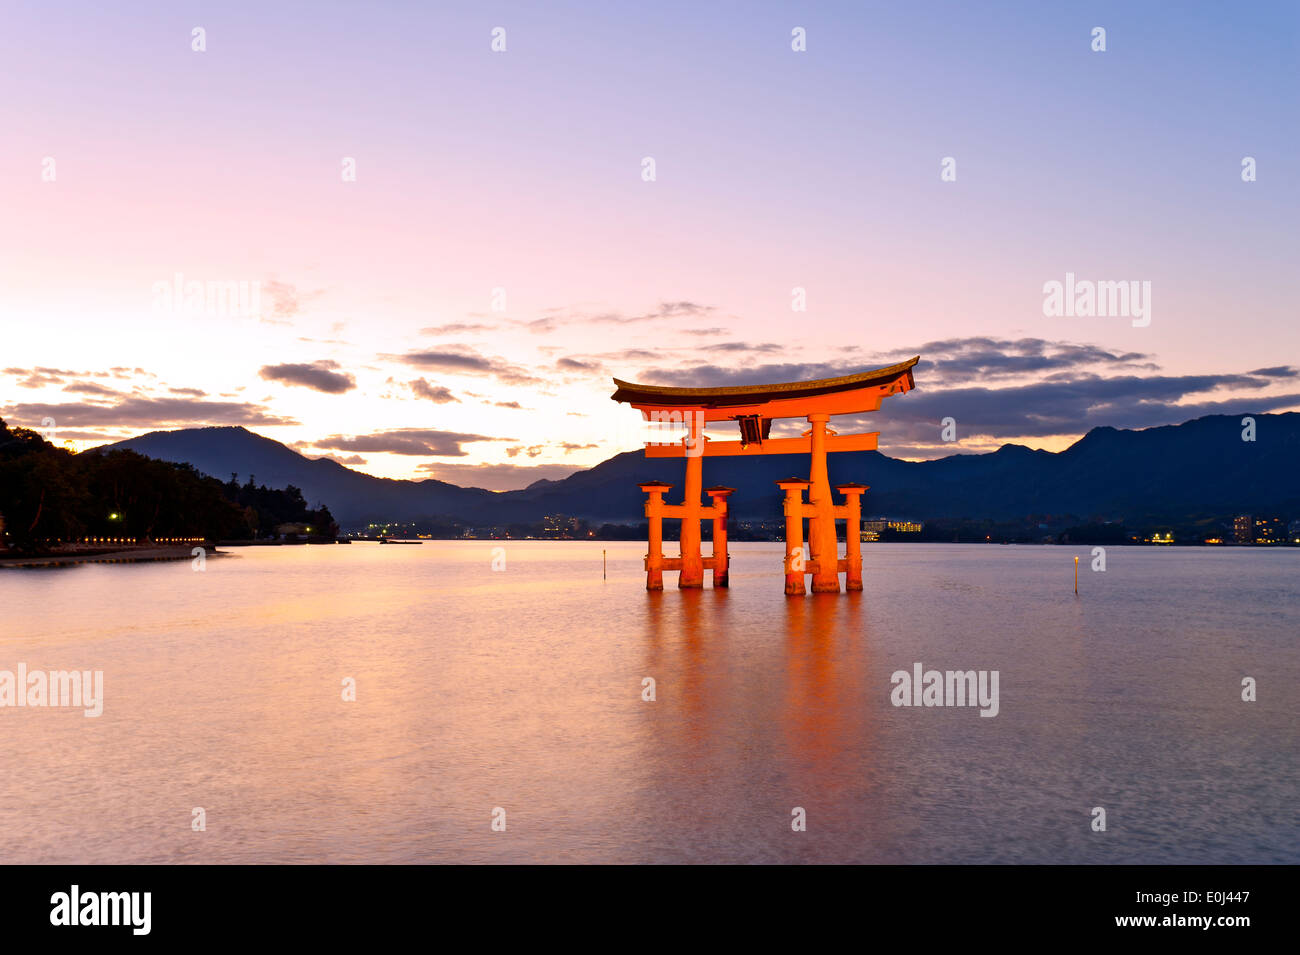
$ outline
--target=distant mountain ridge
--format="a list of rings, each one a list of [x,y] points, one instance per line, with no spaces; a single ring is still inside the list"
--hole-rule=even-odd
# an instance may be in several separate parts
[[[155,432],[94,449],[100,451],[127,449],[161,460],[190,463],[200,471],[225,481],[237,473],[242,484],[252,474],[257,483],[275,487],[293,485],[301,489],[310,507],[324,502],[340,524],[394,519],[393,515],[418,512],[422,515],[475,511],[497,496],[491,490],[464,488],[431,479],[419,481],[385,479],[355,471],[328,458],[310,459],[279,442],[239,427],[209,427]]]
[[[1248,512],[1300,516],[1300,413],[1255,415],[1257,441],[1243,442],[1240,416],[1208,416],[1181,424],[1134,431],[1096,427],[1062,452],[1037,451],[1012,443],[990,453],[953,455],[932,461],[909,462],[872,451],[831,454],[829,460],[831,483],[854,481],[870,485],[863,504],[864,514],[926,519],[959,518],[1003,520],[1050,514],[1112,520]],[[151,433],[94,450],[125,448],[162,460],[191,463],[199,470],[226,481],[235,472],[242,483],[252,473],[259,484],[299,486],[310,505],[327,504],[341,525],[354,527],[371,522],[448,518],[473,523],[535,522],[547,514],[561,513],[600,522],[633,523],[643,520],[641,481],[660,480],[676,485],[670,500],[680,493],[684,466],[680,459],[646,459],[641,451],[625,452],[559,481],[539,480],[525,489],[499,493],[432,480],[393,480],[362,474],[327,458],[312,460],[273,440],[239,427],[215,427]],[[704,483],[736,487],[730,503],[737,519],[778,518],[781,500],[774,481],[808,472],[806,455],[775,455],[749,459],[705,458]]]

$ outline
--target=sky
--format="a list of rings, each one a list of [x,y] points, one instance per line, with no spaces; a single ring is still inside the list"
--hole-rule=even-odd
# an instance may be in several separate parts
[[[557,478],[639,445],[636,413],[609,400],[613,378],[659,384],[767,383],[844,374],[920,355],[914,391],[837,430],[881,430],[881,451],[912,459],[990,450],[1009,442],[1059,451],[1097,425],[1142,429],[1204,415],[1300,410],[1300,329],[1294,288],[1300,249],[1300,3],[955,3],[55,3],[12,5],[0,38],[0,417],[81,449],[154,430],[235,424],[372,474],[505,489]],[[1047,308],[1047,287],[1077,282],[1137,283],[1129,310],[1117,315]],[[940,437],[951,416],[957,440]]]

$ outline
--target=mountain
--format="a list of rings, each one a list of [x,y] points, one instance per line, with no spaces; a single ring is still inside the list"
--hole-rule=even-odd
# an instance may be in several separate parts
[[[257,483],[273,487],[297,486],[312,507],[325,503],[340,525],[353,526],[414,516],[455,515],[483,510],[497,495],[488,490],[460,487],[432,479],[417,481],[384,479],[360,473],[327,458],[310,459],[276,441],[239,427],[213,427],[153,432],[94,450],[128,449],[161,460],[190,463],[200,471],[225,481],[235,472],[241,484],[252,474]]]
[[[872,486],[864,497],[863,514],[921,519],[960,518],[1007,520],[1049,514],[1108,520],[1263,513],[1300,518],[1300,413],[1255,415],[1257,441],[1243,442],[1240,416],[1209,416],[1177,425],[1134,431],[1097,427],[1062,452],[1045,452],[1010,444],[984,454],[957,454],[931,461],[909,462],[871,451],[831,454],[828,463],[832,483],[857,481]],[[324,501],[341,524],[354,527],[373,521],[408,521],[440,517],[480,523],[535,522],[547,514],[561,513],[596,521],[632,523],[643,519],[641,481],[661,480],[682,488],[683,462],[679,459],[646,459],[641,451],[626,452],[558,481],[540,480],[521,490],[499,493],[432,480],[390,480],[362,474],[328,459],[311,460],[272,440],[235,426],[151,433],[102,448],[127,448],[165,461],[188,461],[201,471],[226,480],[232,472],[274,486],[292,484],[302,489],[310,505]],[[737,488],[729,503],[739,519],[778,518],[782,507],[775,480],[807,474],[807,458],[799,454],[753,458],[706,458],[704,482]]]

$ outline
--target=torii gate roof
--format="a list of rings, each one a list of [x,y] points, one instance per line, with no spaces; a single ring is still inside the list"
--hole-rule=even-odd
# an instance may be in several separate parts
[[[723,420],[739,416],[756,414],[768,417],[796,417],[817,411],[840,414],[877,410],[884,396],[913,390],[914,384],[912,370],[921,356],[897,364],[840,377],[777,384],[704,388],[645,385],[613,379],[617,388],[611,400],[627,403],[641,410],[694,408],[704,411],[708,420]]]

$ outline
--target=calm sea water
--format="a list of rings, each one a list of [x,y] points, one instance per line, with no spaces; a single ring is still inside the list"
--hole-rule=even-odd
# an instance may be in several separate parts
[[[1247,863],[1300,861],[1297,750],[1300,611],[1295,590],[1300,551],[1109,549],[1106,573],[1090,572],[1088,551],[1051,546],[866,545],[864,594],[784,597],[779,544],[736,544],[731,590],[646,594],[640,564],[645,544],[507,542],[497,571],[491,542],[431,542],[415,548],[370,545],[234,549],[196,573],[187,562],[0,571],[0,669],[102,669],[106,690],[102,717],[66,709],[0,708],[0,842],[5,862],[832,862]],[[894,708],[890,674],[919,662],[928,669],[999,670],[999,715],[983,719],[975,708]],[[1241,702],[1242,677],[1258,680],[1258,702]],[[1091,832],[1091,809],[1106,809],[1107,832]],[[806,810],[807,832],[791,831],[792,808]],[[191,830],[192,808],[204,807],[207,831]],[[1079,598],[1073,594],[1073,554],[1082,554]],[[493,808],[505,809],[506,831],[491,831]],[[642,701],[643,678],[656,680],[656,701]],[[356,702],[341,699],[346,677],[356,679]]]

